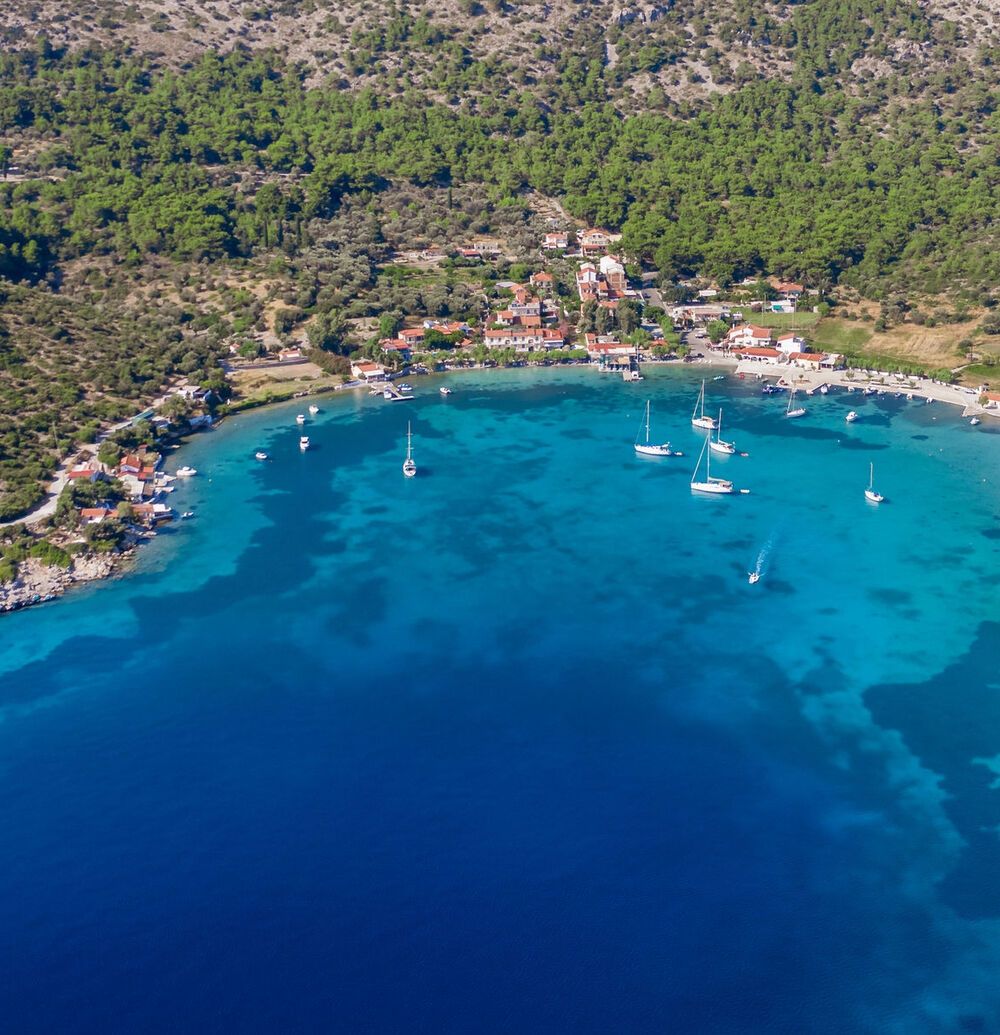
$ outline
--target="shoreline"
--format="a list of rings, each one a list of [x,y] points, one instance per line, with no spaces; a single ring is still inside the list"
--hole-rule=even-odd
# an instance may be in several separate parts
[[[156,532],[134,540],[121,552],[105,554],[85,553],[75,556],[68,568],[44,564],[32,557],[21,563],[17,579],[0,585],[0,615],[58,600],[73,588],[123,575],[139,547],[155,538]],[[880,392],[907,393],[929,402],[940,401],[963,407],[971,413],[998,418],[1000,412],[983,409],[978,403],[978,397],[954,386],[932,382],[917,374],[891,384],[892,374],[861,371],[856,368],[818,371],[797,370],[794,379],[796,389],[812,395],[824,384],[862,392],[870,384]],[[687,360],[644,360],[653,367],[726,369],[743,379],[768,380],[788,379],[786,370],[725,355],[710,354]],[[370,392],[374,382],[347,382],[337,385],[325,385],[312,392],[297,393],[286,397],[255,400],[221,415],[211,426],[216,428],[229,418],[302,399],[360,391]],[[549,363],[527,362],[517,366],[482,364],[447,366],[442,370],[428,370],[425,374],[399,373],[394,377],[430,377],[478,372],[519,370],[534,371],[564,367],[596,367],[592,360]],[[51,495],[34,513],[6,525],[24,524],[27,528],[50,515],[59,496]],[[170,446],[172,452],[178,452],[196,431],[178,437]],[[60,464],[60,471],[68,470],[73,457]],[[74,456],[91,447],[82,447]],[[617,370],[602,373],[619,374]]]

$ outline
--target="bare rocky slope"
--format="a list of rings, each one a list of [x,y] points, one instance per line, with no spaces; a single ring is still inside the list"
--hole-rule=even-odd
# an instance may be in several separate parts
[[[517,89],[545,83],[570,58],[580,61],[583,75],[593,61],[614,72],[616,102],[623,111],[697,105],[754,77],[788,77],[803,48],[813,49],[817,63],[833,56],[844,79],[863,87],[867,81],[895,74],[927,76],[958,61],[976,61],[997,39],[995,0],[813,0],[803,3],[714,0],[520,0],[419,0],[411,3],[380,0],[139,0],[133,3],[86,0],[68,6],[63,0],[9,0],[0,7],[0,42],[8,48],[32,47],[43,36],[55,47],[120,46],[154,56],[164,64],[180,68],[207,50],[272,49],[303,66],[311,82],[331,81],[354,87],[375,83],[401,92],[414,82],[433,89],[432,68],[412,59],[415,42],[426,48],[428,37],[457,63],[487,61]],[[844,34],[836,19],[851,27],[865,25],[864,42],[848,52],[841,49]],[[821,34],[817,20],[832,22]]]

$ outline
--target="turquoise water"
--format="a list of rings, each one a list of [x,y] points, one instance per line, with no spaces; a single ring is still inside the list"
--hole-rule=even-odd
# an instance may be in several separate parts
[[[663,369],[637,386],[578,368],[460,375],[447,399],[425,378],[408,404],[356,396],[330,399],[307,430],[317,448],[300,455],[294,405],[245,416],[193,441],[180,456],[201,472],[173,501],[197,513],[142,551],[136,574],[0,620],[0,763],[3,777],[0,1007],[10,1031],[142,1030],[959,1032],[1000,1030],[1000,695],[996,612],[1000,529],[1000,434],[961,421],[955,408],[843,394],[810,398],[802,421],[783,421],[784,401],[734,378],[709,383],[709,406],[726,406],[726,434],[751,455],[713,462],[752,495],[725,499],[691,497],[688,484],[701,439],[688,422],[698,385],[691,370]],[[683,459],[637,460],[630,446],[650,396],[655,436],[687,451]],[[413,421],[417,479],[401,477],[407,419]],[[871,460],[885,505],[863,501]],[[746,584],[760,556],[763,580]]]

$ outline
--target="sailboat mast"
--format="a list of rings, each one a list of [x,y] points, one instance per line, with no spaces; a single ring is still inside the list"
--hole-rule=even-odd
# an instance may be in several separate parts
[[[650,411],[651,401],[647,399],[646,416],[646,443],[648,446],[650,439]]]
[[[407,443],[407,460],[411,459],[411,424],[412,423],[408,422]]]

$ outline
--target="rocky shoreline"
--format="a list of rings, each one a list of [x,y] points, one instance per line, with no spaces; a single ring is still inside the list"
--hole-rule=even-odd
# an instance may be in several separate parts
[[[0,613],[10,612],[58,598],[68,589],[74,586],[110,577],[132,553],[133,548],[116,554],[90,554],[74,557],[69,569],[43,563],[31,557],[19,564],[17,577],[11,582],[0,584]]]

